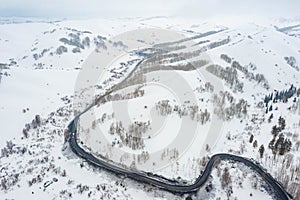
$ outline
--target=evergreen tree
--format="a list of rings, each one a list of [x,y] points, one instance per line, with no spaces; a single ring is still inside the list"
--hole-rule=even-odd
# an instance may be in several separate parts
[[[269,118],[268,119],[269,124],[272,120],[273,118],[273,114],[272,112]]]
[[[253,144],[253,147],[256,148],[258,146],[257,141],[256,139]]]
[[[260,157],[263,158],[263,156],[265,149],[263,145],[261,145],[259,149]]]
[[[252,143],[254,138],[253,134],[251,134],[249,141],[249,143]]]
[[[278,120],[278,123],[281,131],[285,129],[286,125],[285,119],[280,116]]]
[[[272,104],[269,108],[269,112],[273,110]]]
[[[280,130],[279,131],[279,127],[278,129],[276,125],[275,125],[272,127],[272,131],[271,132],[274,137],[277,137],[278,134]]]

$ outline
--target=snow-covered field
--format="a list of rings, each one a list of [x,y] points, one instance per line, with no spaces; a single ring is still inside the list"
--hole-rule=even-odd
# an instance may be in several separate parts
[[[99,103],[80,117],[79,144],[98,157],[103,156],[124,167],[151,172],[190,183],[196,179],[204,168],[209,156],[222,151],[251,158],[257,161],[289,191],[296,199],[300,199],[300,140],[299,135],[300,117],[300,33],[297,20],[279,20],[235,23],[179,19],[159,17],[146,19],[141,18],[106,20],[102,19],[56,21],[0,18],[0,104],[1,138],[0,172],[1,184],[0,196],[6,199],[21,199],[25,196],[32,199],[185,199],[188,195],[178,196],[127,179],[90,166],[71,152],[64,140],[65,128],[76,113],[85,109],[97,96],[101,95],[118,83],[122,83],[106,102]],[[214,170],[208,183],[197,194],[190,196],[194,199],[272,199],[267,186],[255,172],[239,163],[221,162]],[[170,42],[161,48],[169,48],[169,53],[161,53],[153,60],[138,51],[165,42]],[[122,82],[128,75],[133,77],[131,81]],[[135,67],[139,61],[143,61],[137,70]]]

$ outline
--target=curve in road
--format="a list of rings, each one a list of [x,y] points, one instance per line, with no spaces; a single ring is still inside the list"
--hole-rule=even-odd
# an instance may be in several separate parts
[[[68,140],[71,150],[78,156],[85,160],[89,163],[93,165],[104,169],[113,173],[125,176],[134,180],[140,182],[152,185],[156,187],[176,194],[180,194],[193,193],[198,191],[208,180],[214,166],[222,160],[229,160],[242,163],[251,168],[258,173],[267,184],[272,187],[273,191],[278,199],[283,200],[288,200],[293,198],[283,187],[279,182],[274,179],[271,175],[264,170],[264,168],[257,163],[247,158],[225,153],[216,154],[211,157],[206,166],[204,171],[199,176],[193,184],[188,185],[179,183],[173,180],[168,179],[154,174],[141,171],[134,171],[130,169],[123,168],[104,159],[100,159],[96,157],[90,153],[86,152],[77,142],[77,128],[79,117],[86,112],[95,105],[99,101],[95,101],[95,102],[82,112],[73,119],[68,126],[69,137]],[[141,60],[134,69],[120,84],[133,74],[133,73],[137,68],[144,60]],[[97,99],[100,100],[113,92],[113,89],[111,89],[102,96]]]
[[[283,187],[268,173],[258,164],[253,162],[249,159],[242,157],[230,154],[222,153],[213,155],[208,162],[204,171],[196,180],[193,184],[189,185],[178,184],[172,180],[167,179],[150,173],[135,171],[123,168],[101,159],[97,158],[80,147],[77,142],[77,127],[78,117],[74,117],[76,118],[69,124],[68,128],[70,133],[69,142],[71,148],[74,153],[78,156],[84,159],[89,163],[95,166],[102,168],[106,170],[132,179],[141,182],[152,185],[161,189],[174,193],[181,194],[197,192],[207,181],[209,177],[214,166],[222,160],[230,160],[242,163],[251,168],[259,174],[273,189],[277,197],[281,200],[287,200],[292,199],[291,195],[285,191]]]

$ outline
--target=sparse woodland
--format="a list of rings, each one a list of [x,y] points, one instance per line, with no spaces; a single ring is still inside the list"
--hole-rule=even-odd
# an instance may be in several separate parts
[[[239,92],[243,92],[243,83],[238,79],[237,70],[234,68],[230,67],[226,67],[225,69],[219,65],[211,65],[206,68],[210,73],[211,73],[224,80],[235,93],[235,91]]]
[[[215,110],[214,111],[218,116],[224,120],[229,120],[233,118],[234,117],[240,118],[244,118],[247,117],[247,109],[249,105],[248,104],[246,100],[242,99],[241,99],[237,101],[235,99],[230,93],[231,92],[225,91],[226,92],[221,91],[217,96],[216,93],[213,97],[213,102],[215,106]]]
[[[121,143],[119,143],[119,146],[125,145],[134,150],[138,149],[142,149],[144,147],[143,134],[144,133],[149,129],[150,125],[150,121],[146,122],[137,122],[137,121],[129,125],[128,129],[124,128],[121,121],[117,122],[110,125],[109,132],[109,134],[114,135],[118,135],[120,139]],[[113,147],[115,145],[114,141],[113,143]]]
[[[270,76],[264,69],[272,63],[256,61],[264,66],[256,66],[251,60],[245,65],[229,55],[225,54],[227,47],[234,49],[244,37],[254,45],[265,45],[267,40],[254,41],[262,36],[272,38],[262,29],[263,36],[259,31],[254,35],[246,35],[232,31],[223,31],[231,28],[220,28],[205,33],[191,32],[194,36],[177,41],[156,45],[144,51],[130,52],[132,60],[119,62],[117,66],[108,70],[109,76],[97,85],[89,86],[100,90],[99,94],[111,89],[115,91],[96,102],[98,107],[103,103],[145,97],[146,73],[162,70],[180,70],[180,73],[187,73],[202,67],[226,84],[225,90],[213,95],[211,99],[205,98],[219,88],[214,88],[213,81],[198,86],[194,91],[204,94],[198,101],[214,104],[214,111],[186,102],[181,105],[172,104],[172,100],[162,100],[155,103],[156,115],[189,119],[203,125],[211,120],[212,112],[225,121],[224,126],[227,130],[220,136],[223,140],[215,147],[206,144],[206,150],[210,155],[219,150],[243,156],[256,157],[252,162],[257,162],[282,184],[285,189],[294,195],[294,199],[300,199],[300,162],[299,157],[300,145],[299,134],[300,122],[293,120],[289,115],[298,120],[300,113],[300,87],[291,84],[298,81],[299,66],[295,56],[280,55],[280,59],[274,58],[274,78],[267,80]],[[66,142],[69,136],[66,126],[73,117],[72,99],[67,97],[61,98],[64,105],[46,116],[37,114],[19,130],[20,142],[14,139],[7,141],[0,153],[1,168],[0,173],[1,189],[5,194],[26,185],[26,189],[33,195],[37,187],[51,198],[66,199],[134,199],[127,190],[138,187],[154,194],[154,198],[159,197],[169,199],[164,192],[149,185],[139,184],[127,187],[127,183],[133,183],[125,179],[109,175],[80,159],[74,163],[74,155],[70,153]],[[151,152],[146,150],[145,143],[146,134],[151,128],[150,121],[134,119],[128,126],[115,118],[115,113],[104,113],[97,119],[88,121],[88,129],[81,128],[76,134],[83,136],[78,141],[87,152],[111,162],[112,149],[125,147],[135,151],[139,154],[124,153],[120,156],[119,166],[136,171],[138,164],[144,164],[151,160]],[[22,64],[27,63],[27,56],[32,60],[34,69],[52,68],[53,62],[48,60],[47,56],[51,59],[74,55],[79,58],[75,64],[81,65],[84,61],[85,50],[96,48],[97,53],[105,52],[109,55],[108,48],[127,49],[126,42],[120,41],[112,41],[100,35],[65,27],[46,30],[43,34],[47,37],[54,32],[61,32],[56,40],[57,46],[48,47],[41,41],[39,36],[24,57],[15,59]],[[239,199],[235,194],[236,189],[246,189],[244,182],[248,181],[253,189],[263,192],[269,192],[270,188],[253,170],[239,163],[228,161],[223,161],[214,166],[212,175],[203,189],[214,199]],[[181,163],[179,150],[175,148],[165,148],[160,155],[160,161],[170,161],[171,165],[167,176],[179,177],[172,180],[187,184],[180,176],[196,178],[205,167],[209,159],[207,155],[203,157],[192,155]],[[97,146],[102,142],[97,138],[91,138],[92,131],[97,131],[98,125],[108,129],[108,137],[114,139],[107,145],[103,145],[105,155],[93,151],[94,147],[87,146],[89,141],[96,141]],[[209,59],[193,59],[210,50],[219,47],[217,53],[224,44],[226,47],[220,56],[222,64],[212,64]],[[93,184],[80,179],[74,180],[74,173],[82,172],[90,178],[100,178],[101,183]],[[145,60],[132,75],[121,84],[114,86],[115,82],[122,79],[140,60]],[[45,185],[52,177],[59,179],[59,191],[48,190]],[[11,64],[0,64],[0,80],[9,74],[4,70],[16,65],[16,61],[10,58]],[[187,51],[188,41],[197,39],[197,43],[191,45],[194,49]],[[58,27],[68,23],[53,22],[42,26],[54,25]],[[247,56],[236,51],[230,51],[237,57],[243,56],[243,62]],[[134,89],[129,92],[117,93],[128,86]],[[22,108],[21,114],[26,115],[31,114],[28,108]],[[204,37],[219,33],[219,39]],[[72,161],[72,167],[69,171],[69,166],[68,160]],[[263,53],[272,51],[263,47]],[[89,104],[91,102],[83,102],[82,107]],[[195,199],[192,195],[185,199]],[[257,199],[251,192],[250,197]],[[288,42],[288,36],[283,40]],[[58,60],[64,65],[64,60]],[[142,44],[147,42],[138,40]],[[248,90],[254,92],[249,95]],[[287,70],[278,65],[283,65]],[[76,109],[75,114],[80,113]]]
[[[196,105],[186,106],[188,105],[180,105],[182,106],[176,105],[172,106],[169,102],[168,100],[163,100],[156,103],[155,108],[159,115],[166,116],[171,114],[174,113],[176,114],[181,118],[185,116],[189,116],[191,120],[194,120],[201,123],[202,124],[204,124],[210,120],[210,114],[207,109],[203,109],[205,110],[203,111]]]

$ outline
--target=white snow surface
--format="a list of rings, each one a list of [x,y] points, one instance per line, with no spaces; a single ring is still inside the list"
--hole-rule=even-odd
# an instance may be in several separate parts
[[[195,136],[188,149],[183,149],[178,159],[169,161],[167,166],[150,167],[144,163],[137,165],[137,169],[151,171],[169,178],[180,177],[190,183],[196,179],[204,168],[202,158],[221,152],[227,152],[255,159],[274,177],[284,183],[285,188],[289,188],[292,182],[299,186],[300,175],[293,175],[293,167],[300,166],[299,136],[300,98],[295,95],[286,102],[270,103],[273,107],[272,111],[265,113],[266,107],[260,108],[256,106],[263,101],[264,97],[275,91],[289,90],[291,84],[300,89],[300,72],[288,65],[284,57],[294,56],[300,68],[300,49],[299,28],[282,29],[300,24],[300,20],[277,20],[258,22],[227,23],[220,21],[203,21],[166,18],[153,18],[147,19],[135,18],[109,20],[103,19],[51,21],[32,21],[28,23],[11,18],[11,23],[0,23],[0,64],[7,64],[8,69],[1,69],[0,92],[1,150],[7,145],[7,141],[12,141],[15,145],[8,157],[0,157],[0,178],[9,182],[6,190],[1,183],[0,198],[7,199],[86,199],[90,196],[93,199],[185,199],[187,195],[179,196],[94,168],[65,148],[63,133],[69,122],[74,117],[73,108],[74,91],[78,75],[87,58],[94,52],[93,38],[99,36],[106,37],[105,44],[111,49],[109,39],[121,33],[144,28],[168,29],[188,37],[211,31],[218,32],[192,41],[192,45],[206,40],[210,42],[185,48],[183,52],[199,49],[210,43],[230,38],[230,43],[206,50],[205,55],[211,64],[218,64],[224,68],[231,65],[220,58],[220,54],[226,54],[255,74],[263,74],[271,88],[266,89],[253,80],[249,81],[241,71],[237,72],[238,80],[244,83],[243,92],[234,92],[225,81],[207,72],[205,66],[193,71],[181,71],[175,72],[187,82],[194,92],[198,105],[202,110],[207,109],[211,115],[211,120],[202,125],[196,124],[186,116],[192,130],[186,130],[187,134],[197,127]],[[142,97],[105,103],[82,115],[87,119],[81,119],[79,138],[92,153],[107,156],[119,165],[124,152],[131,156],[146,151],[156,156],[153,152],[163,152],[179,133],[182,119],[174,113],[164,118],[155,112],[155,103],[162,100],[169,100],[171,105],[180,104],[177,93],[167,88],[162,87],[158,80],[173,81],[169,71],[156,71],[147,74],[148,83],[142,86],[146,94]],[[193,198],[208,199],[227,199],[226,188],[222,188],[218,170],[222,172],[228,166],[232,181],[231,185],[233,192],[228,199],[273,199],[263,185],[264,181],[250,169],[240,164],[222,161],[214,171],[209,181],[213,186],[212,192],[206,192],[203,187]],[[111,143],[116,138],[108,133],[110,124],[123,116],[116,108],[123,108],[128,113],[129,119],[122,121],[125,127],[135,121],[157,123],[164,120],[163,130],[145,133],[145,149],[133,150],[125,146],[111,148]],[[226,90],[237,100],[244,98],[249,105],[247,116],[239,119],[235,117],[225,122],[219,119],[215,113],[212,98],[213,93],[218,94],[220,90]],[[284,135],[292,141],[292,149],[286,154],[294,156],[291,163],[287,163],[287,155],[274,157],[268,145],[272,138],[271,130],[281,115],[286,121]],[[140,57],[125,52],[122,56],[105,66],[106,71],[96,85],[104,88],[95,90],[97,94],[103,94],[105,90],[121,81],[133,69],[133,65],[119,78],[114,78],[106,86],[102,82],[112,76],[111,69],[121,72],[118,64]],[[92,44],[77,53],[72,52],[73,46],[64,44],[58,40],[64,37],[68,38],[70,33],[79,34],[81,39],[89,36]],[[91,111],[99,118],[105,113],[115,113],[115,117],[100,125],[102,135],[99,137],[99,129],[92,130]],[[37,128],[28,130],[29,137],[25,139],[22,132],[26,123],[31,123],[37,114],[42,117],[42,124]],[[203,86],[208,81],[214,86],[214,93],[196,91],[198,87]],[[68,47],[68,52],[58,55],[54,52],[61,45]],[[248,141],[252,133],[258,144],[256,148]],[[44,190],[44,183],[58,177],[58,182],[54,182]],[[265,148],[264,157],[260,158],[258,149],[263,144]],[[32,55],[41,53],[46,49],[45,54],[36,60]],[[121,162],[129,167],[133,157]],[[125,93],[136,87],[129,87],[119,91]],[[41,179],[30,186],[29,182],[34,178]],[[14,174],[19,174],[16,183],[12,183]],[[88,189],[80,193],[80,188],[85,185]],[[259,183],[256,190],[253,185],[255,179]],[[257,69],[250,69],[249,63],[253,63]],[[267,122],[272,112],[274,118]],[[300,197],[299,191],[292,195]],[[23,147],[27,149],[24,153],[20,152]],[[191,45],[189,41],[180,45]],[[86,87],[96,87],[87,83]],[[181,63],[198,59],[194,58]],[[13,60],[17,63],[9,65]],[[99,49],[103,53],[107,50]]]

